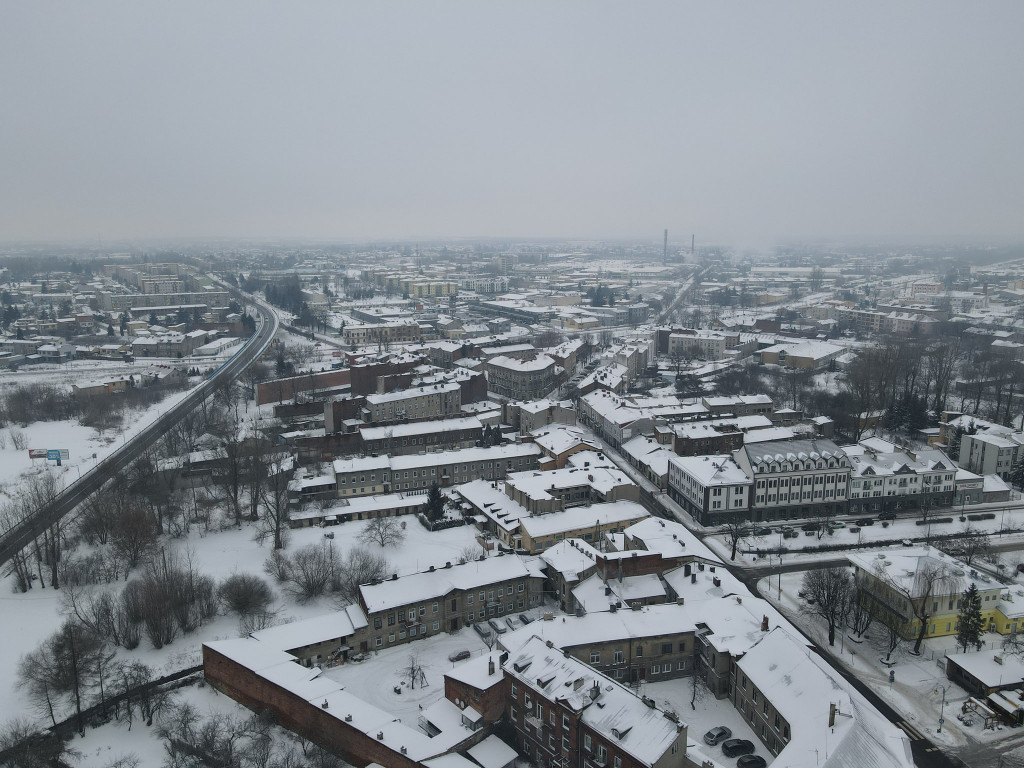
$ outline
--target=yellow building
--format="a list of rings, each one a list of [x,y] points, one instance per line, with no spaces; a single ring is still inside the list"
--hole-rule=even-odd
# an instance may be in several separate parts
[[[878,621],[897,630],[903,639],[914,640],[919,636],[922,617],[926,623],[924,638],[956,635],[963,592],[973,584],[977,589],[981,604],[982,627],[986,630],[1007,634],[1017,630],[1018,625],[1024,627],[1024,598],[1015,604],[1008,590],[989,576],[929,546],[907,548],[901,552],[865,552],[848,555],[854,567],[861,605],[869,609]]]

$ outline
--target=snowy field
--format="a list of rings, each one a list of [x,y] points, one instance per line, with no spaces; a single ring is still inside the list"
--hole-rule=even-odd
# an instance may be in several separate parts
[[[0,602],[7,629],[0,640],[0,647],[7,662],[0,667],[0,723],[25,711],[15,688],[18,658],[33,649],[60,625],[61,593],[38,587],[27,593],[12,594],[9,587],[0,592]],[[462,551],[476,546],[474,527],[461,527],[430,533],[413,518],[407,517],[406,539],[398,546],[381,550],[377,544],[366,545],[357,538],[365,523],[354,522],[332,527],[335,537],[332,542],[341,556],[354,544],[385,554],[394,572],[410,573],[449,561],[457,562]],[[254,541],[255,528],[245,524],[241,529],[204,533],[195,525],[187,538],[167,540],[168,549],[190,554],[199,571],[219,581],[235,572],[263,575],[263,565],[271,550]],[[133,652],[118,648],[120,659],[140,660],[165,673],[201,663],[201,644],[207,641],[240,636],[237,619],[231,616],[219,616],[190,635],[179,635],[170,646],[155,651],[145,639]],[[278,610],[278,623],[320,615],[334,609],[334,602],[329,595],[302,605],[280,591],[280,585],[272,584],[279,597],[273,608]],[[324,542],[324,531],[318,527],[290,530],[287,552],[312,542]]]
[[[21,482],[35,475],[48,472],[58,476],[62,486],[73,482],[140,430],[188,395],[188,390],[170,394],[158,403],[126,415],[124,426],[116,431],[99,432],[94,428],[83,426],[75,419],[50,422],[37,422],[23,428],[12,425],[0,431],[0,485],[0,501],[9,499],[16,493]],[[28,448],[65,449],[69,450],[69,459],[58,468],[55,462],[42,459],[30,459],[27,450],[15,448],[13,434],[24,434]]]

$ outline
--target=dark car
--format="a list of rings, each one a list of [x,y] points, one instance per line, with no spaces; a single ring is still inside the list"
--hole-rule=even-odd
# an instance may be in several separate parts
[[[767,763],[763,757],[757,755],[749,754],[741,757],[737,760],[737,768],[766,768]]]
[[[755,747],[751,741],[743,739],[728,739],[722,743],[722,750],[726,757],[734,757],[751,754],[755,751]]]
[[[766,536],[772,534],[772,528],[765,526],[767,527],[760,527],[755,530],[755,536]]]
[[[718,726],[705,733],[703,737],[706,744],[714,746],[731,737],[732,733],[730,729],[724,726]]]
[[[471,652],[467,649],[463,649],[449,654],[448,659],[452,662],[456,662],[467,659],[471,658]]]
[[[818,532],[821,526],[817,523],[808,523],[801,526],[801,530],[808,532]]]
[[[862,518],[857,521],[860,526],[870,526],[874,524],[874,519],[870,517]]]
[[[526,625],[532,622],[531,618],[525,614],[520,614],[519,617],[520,621],[525,625]]]
[[[893,511],[883,511],[878,514],[878,520],[896,520],[896,513]]]

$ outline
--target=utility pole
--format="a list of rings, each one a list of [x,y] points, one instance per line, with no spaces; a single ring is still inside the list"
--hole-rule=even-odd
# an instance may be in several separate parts
[[[664,236],[663,259],[663,264],[667,264],[668,260],[667,255],[667,249],[668,229],[664,229]]]

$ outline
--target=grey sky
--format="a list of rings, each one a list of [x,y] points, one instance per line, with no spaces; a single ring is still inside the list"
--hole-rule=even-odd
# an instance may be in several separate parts
[[[682,240],[695,230],[704,241],[766,244],[788,237],[1017,239],[1024,235],[1024,44],[1024,2],[683,3],[197,2],[50,3],[3,0],[0,6],[0,240],[20,239],[225,236],[322,238],[486,236],[651,237],[667,227]]]

